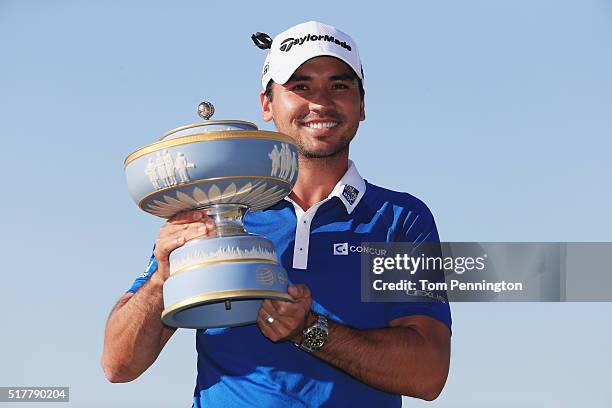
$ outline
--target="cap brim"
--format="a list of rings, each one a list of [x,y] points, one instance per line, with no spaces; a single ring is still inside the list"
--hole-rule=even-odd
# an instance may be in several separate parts
[[[350,62],[345,58],[340,55],[336,54],[332,52],[317,52],[310,55],[306,55],[305,58],[296,61],[291,64],[286,64],[282,70],[270,72],[270,79],[273,79],[276,83],[280,84],[284,84],[288,81],[298,68],[306,62],[314,58],[322,56],[327,56],[334,57],[342,61],[354,71],[358,78],[362,79],[360,73],[356,71],[354,67],[352,67]]]

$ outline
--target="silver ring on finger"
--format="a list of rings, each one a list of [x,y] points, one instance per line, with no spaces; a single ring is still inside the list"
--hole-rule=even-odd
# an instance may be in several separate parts
[[[266,323],[270,325],[274,323],[275,319],[272,316],[268,315],[269,316],[265,319]]]

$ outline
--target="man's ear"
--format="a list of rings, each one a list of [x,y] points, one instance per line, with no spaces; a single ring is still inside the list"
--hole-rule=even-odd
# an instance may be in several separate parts
[[[272,120],[273,118],[271,102],[269,98],[266,95],[264,90],[263,90],[261,91],[260,92],[260,99],[262,110],[262,117],[264,121],[268,122]]]
[[[365,116],[365,111],[364,98],[362,98],[360,104],[360,121],[364,121],[366,117]]]

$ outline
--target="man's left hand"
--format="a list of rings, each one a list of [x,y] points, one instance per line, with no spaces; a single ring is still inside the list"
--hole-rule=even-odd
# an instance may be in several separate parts
[[[267,299],[263,301],[258,314],[257,324],[264,335],[273,342],[276,342],[288,340],[299,344],[302,340],[303,330],[313,324],[316,319],[314,315],[311,311],[311,306],[312,300],[310,291],[308,287],[301,284],[289,286],[288,292],[294,299],[293,303],[288,301]]]

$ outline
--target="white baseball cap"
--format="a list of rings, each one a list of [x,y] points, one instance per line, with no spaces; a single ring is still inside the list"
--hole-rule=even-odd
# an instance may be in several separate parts
[[[346,63],[352,68],[359,79],[363,80],[363,71],[360,57],[354,40],[347,34],[329,25],[314,21],[309,21],[292,27],[276,36],[271,43],[264,46],[259,45],[254,37],[258,35],[268,37],[263,33],[254,34],[253,39],[260,48],[270,48],[264,63],[262,74],[262,88],[265,89],[271,79],[280,84],[286,83],[293,74],[303,63],[312,58],[320,56],[330,56],[338,58]]]

